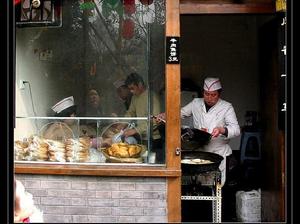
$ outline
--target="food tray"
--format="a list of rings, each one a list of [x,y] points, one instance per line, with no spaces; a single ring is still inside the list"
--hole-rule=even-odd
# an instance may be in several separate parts
[[[143,158],[142,156],[146,151],[146,146],[138,144],[142,149],[138,157],[132,158],[122,158],[111,156],[107,153],[107,149],[110,147],[106,148],[100,148],[100,150],[106,158],[107,162],[118,163],[141,163],[143,162]]]

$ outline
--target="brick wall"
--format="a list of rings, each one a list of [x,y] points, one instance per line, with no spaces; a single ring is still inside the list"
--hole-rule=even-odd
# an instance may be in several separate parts
[[[17,174],[16,178],[20,180],[24,185],[27,191],[33,195],[36,206],[42,210],[44,215],[44,221],[47,223],[121,223],[119,222],[134,223],[167,222],[167,194],[166,190],[167,186],[165,178],[122,177],[100,177],[78,176],[40,175],[29,175]]]

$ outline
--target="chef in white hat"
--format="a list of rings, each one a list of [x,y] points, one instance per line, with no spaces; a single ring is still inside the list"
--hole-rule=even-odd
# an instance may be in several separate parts
[[[61,141],[78,135],[78,130],[77,132],[78,127],[77,123],[75,119],[71,119],[66,118],[46,124],[48,125],[42,129],[42,135],[44,138]],[[76,117],[76,107],[73,96],[70,96],[63,99],[58,102],[53,106],[50,108],[55,112],[54,116],[59,117]]]
[[[209,77],[204,80],[203,89],[203,98],[195,98],[188,104],[181,109],[181,118],[193,117],[193,126],[198,129],[203,130],[211,134],[212,138],[208,144],[204,146],[198,150],[215,153],[220,155],[224,158],[220,164],[219,168],[222,173],[221,181],[223,186],[225,182],[226,178],[226,157],[232,154],[232,150],[228,143],[229,143],[230,139],[236,137],[240,135],[240,129],[234,109],[231,103],[221,99],[222,86],[219,78],[213,77]],[[165,119],[165,114],[161,114],[157,116],[160,118]]]
[[[101,145],[109,144],[112,140],[98,138],[97,133],[94,127],[90,123],[82,124],[80,119],[75,119],[76,115],[76,107],[74,97],[70,96],[61,100],[50,108],[55,112],[55,116],[60,117],[65,117],[67,118],[58,119],[58,121],[52,122],[48,124],[47,129],[43,130],[42,137],[58,141],[64,141],[70,138],[76,139],[79,137],[90,137],[91,139],[90,146],[97,147]]]
[[[72,96],[70,96],[61,100],[57,103],[51,108],[55,113],[55,116],[62,117],[68,117],[75,116],[76,114],[76,106],[74,102],[74,97]]]

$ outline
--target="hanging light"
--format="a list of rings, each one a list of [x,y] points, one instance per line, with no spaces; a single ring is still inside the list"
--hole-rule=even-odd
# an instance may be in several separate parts
[[[134,29],[135,25],[133,21],[129,18],[128,18],[123,21],[122,30],[122,34],[123,38],[128,40],[132,38],[134,35]]]
[[[140,0],[140,2],[144,5],[149,5],[153,3],[153,0]]]

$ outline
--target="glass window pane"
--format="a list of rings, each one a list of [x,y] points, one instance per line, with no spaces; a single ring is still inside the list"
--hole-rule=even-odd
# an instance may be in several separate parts
[[[15,160],[38,160],[29,156],[22,158],[22,152],[27,151],[33,140],[39,142],[45,139],[48,146],[57,142],[64,143],[66,162],[107,162],[103,150],[120,143],[113,140],[114,135],[122,132],[123,136],[120,141],[127,143],[127,152],[130,144],[141,146],[131,150],[131,158],[135,158],[137,162],[148,163],[165,163],[164,141],[156,123],[150,117],[164,111],[165,50],[165,0],[138,0],[132,1],[110,0],[88,1],[79,0],[77,1],[61,1],[62,27],[29,26],[16,28],[16,112],[17,118],[15,132],[15,141],[19,141],[15,149]],[[67,152],[67,143],[75,145],[83,144],[89,139],[88,151],[79,149]],[[133,154],[134,150],[140,151],[138,155]],[[42,161],[54,161],[48,158]],[[73,155],[76,150],[77,157]],[[67,158],[67,154],[73,158]],[[156,154],[156,160],[152,159]],[[111,162],[121,162],[117,160]]]

